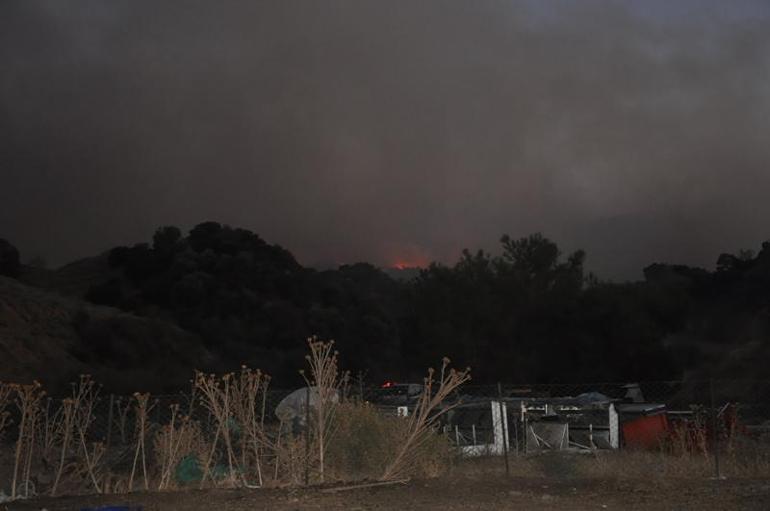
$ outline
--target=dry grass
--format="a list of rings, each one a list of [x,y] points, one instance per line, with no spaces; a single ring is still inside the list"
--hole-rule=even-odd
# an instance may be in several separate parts
[[[269,484],[272,486],[298,486],[304,484],[304,475],[306,468],[313,463],[313,459],[309,457],[307,451],[314,452],[312,449],[307,449],[304,438],[294,435],[281,424],[278,438],[274,446],[273,473],[273,477]]]
[[[35,494],[34,480],[44,481],[36,491],[45,490],[47,494],[130,492],[138,488],[164,490],[178,487],[177,472],[183,459],[190,461],[202,471],[195,480],[202,486],[252,487],[302,485],[311,473],[311,481],[373,479],[385,472],[402,476],[434,476],[444,472],[453,463],[449,440],[435,432],[434,424],[442,401],[468,375],[447,370],[445,364],[435,388],[431,371],[426,391],[413,418],[386,417],[370,405],[345,401],[346,373],[339,371],[333,344],[310,339],[308,383],[319,392],[305,434],[295,436],[286,424],[266,425],[266,398],[269,376],[242,366],[240,373],[219,375],[196,373],[187,405],[172,404],[163,424],[153,422],[150,415],[159,402],[146,393],[135,393],[130,399],[110,399],[108,428],[115,426],[120,441],[103,444],[93,430],[100,388],[87,374],[72,385],[72,395],[60,401],[46,400],[39,384],[0,386],[0,426],[8,427],[11,416],[5,409],[15,404],[20,418],[13,429],[18,436],[14,447],[11,487],[13,498]]]
[[[419,462],[424,444],[431,441],[435,434],[435,426],[442,415],[451,410],[452,406],[442,406],[448,396],[464,383],[470,380],[470,369],[459,371],[448,368],[450,361],[447,357],[443,359],[438,381],[434,379],[435,373],[434,369],[429,369],[428,375],[424,380],[423,391],[412,414],[407,420],[407,425],[402,442],[398,447],[393,457],[385,466],[380,479],[385,480],[399,479],[407,475],[414,470],[414,465]]]
[[[597,451],[593,453],[551,452],[510,457],[510,473],[513,478],[574,479],[594,479],[606,481],[646,481],[656,486],[670,487],[684,480],[708,480],[715,476],[713,459],[691,454],[672,455],[663,451],[620,450],[616,451]],[[730,479],[770,479],[770,458],[766,453],[758,454],[756,449],[744,452],[724,453],[721,460],[721,475]],[[483,480],[504,474],[505,470],[502,458],[498,456],[457,460],[451,471],[453,475]]]
[[[499,456],[481,456],[483,457],[465,458],[456,458],[449,471],[453,476],[484,480],[495,477],[499,477],[505,474],[505,467],[503,458]],[[535,456],[512,456],[509,460],[509,468],[511,477],[516,478],[537,478],[546,477],[542,464]]]
[[[155,454],[155,462],[159,473],[157,489],[162,490],[175,487],[173,477],[174,471],[185,456],[193,455],[200,460],[206,450],[207,443],[198,423],[179,413],[179,405],[171,405],[171,421],[157,431],[153,439],[153,450]]]
[[[60,401],[46,400],[40,385],[0,385],[0,430],[14,446],[7,457],[13,470],[0,485],[9,484],[13,498],[37,494],[130,492],[137,488],[167,490],[191,483],[205,487],[265,487],[304,485],[308,473],[312,482],[435,477],[450,472],[480,479],[505,472],[502,457],[459,461],[449,439],[439,432],[438,419],[452,407],[446,399],[470,378],[468,371],[452,371],[446,358],[439,372],[429,371],[422,394],[409,418],[386,415],[370,404],[345,398],[346,375],[339,370],[333,344],[310,339],[308,384],[319,390],[306,431],[297,435],[287,424],[270,424],[266,419],[266,394],[270,379],[260,371],[242,367],[239,373],[220,375],[197,373],[187,399],[171,405],[162,424],[151,412],[158,402],[148,394],[135,393],[130,399],[110,401],[108,421],[122,441],[110,445],[101,443],[94,431],[95,412],[99,398],[99,386],[86,374],[72,386],[71,396]],[[701,418],[677,429],[658,451],[597,451],[589,454],[551,453],[510,458],[511,475],[519,477],[611,479],[643,479],[666,485],[675,480],[710,478],[715,471]],[[731,434],[722,445],[722,474],[731,478],[770,478],[770,443]],[[178,474],[184,459],[201,471],[193,476]]]
[[[661,483],[679,479],[698,479],[715,477],[714,459],[698,455],[690,455],[674,456],[663,452],[635,451],[601,452],[594,458],[581,459],[576,462],[576,473],[584,477],[623,479],[650,479]],[[725,454],[720,461],[720,472],[723,477],[734,478],[770,478],[770,462],[767,456],[758,456],[754,453],[742,453]]]
[[[222,482],[231,486],[261,487],[264,483],[263,457],[267,451],[276,449],[265,430],[265,417],[266,395],[270,377],[258,370],[255,371],[243,366],[239,374],[231,373],[220,376],[197,372],[194,382],[194,393],[198,395],[200,403],[213,419],[216,426],[216,431],[204,463],[201,486],[205,485],[207,476],[215,484]],[[220,481],[215,480],[211,470],[216,457],[219,440],[221,439],[227,464],[227,475]]]
[[[574,460],[575,475],[579,477],[610,479],[655,479],[660,480],[678,478],[703,478],[713,475],[713,461],[702,456],[689,454],[678,456],[671,455],[661,451],[636,451],[627,450],[614,452],[598,452],[594,455],[581,456]]]
[[[15,450],[13,476],[11,486],[11,499],[19,496],[30,497],[31,469],[35,448],[36,430],[41,411],[41,401],[45,394],[38,382],[27,385],[15,385],[13,389],[15,393],[14,402],[19,412],[21,418],[18,427],[18,433]]]
[[[226,447],[220,436],[219,446],[213,444],[216,420],[205,428],[174,404],[167,424],[154,424],[148,419],[152,404],[149,394],[134,396],[135,441],[128,447],[130,478],[127,469],[116,469],[110,465],[110,447],[92,442],[85,433],[91,425],[92,395],[90,379],[74,387],[73,396],[61,402],[61,408],[49,410],[40,390],[19,388],[27,404],[14,394],[24,431],[9,458],[16,472],[16,497],[40,493],[58,494],[59,480],[68,484],[61,486],[63,493],[131,491],[135,486],[164,490],[181,487],[175,473],[182,459],[192,457],[202,465],[206,459],[216,460],[216,474],[209,474],[205,486],[253,485],[261,475],[261,485],[268,487],[303,484],[306,467],[317,467],[318,445],[311,443],[309,460],[304,437],[291,435],[284,426],[266,427],[249,434],[245,419],[262,428],[264,401],[256,390],[257,372],[242,375],[246,384],[230,394],[230,404],[240,402],[235,407],[250,405],[250,411],[233,412],[229,425],[233,435],[232,439],[235,474],[229,472]],[[662,487],[687,479],[705,479],[713,476],[713,458],[697,450],[674,451],[669,444],[656,451],[598,451],[591,454],[549,453],[511,458],[511,476],[533,478],[624,480],[646,480]],[[414,433],[414,421],[400,417],[384,415],[372,405],[358,401],[343,401],[335,405],[335,414],[329,428],[335,433],[327,445],[325,467],[326,481],[349,481],[377,479],[403,449],[405,440]],[[451,473],[458,476],[483,479],[505,473],[502,457],[465,460],[456,458],[448,438],[432,429],[420,441],[410,445],[407,465],[397,473],[403,477],[433,477]],[[736,439],[725,446],[721,454],[723,475],[729,478],[770,478],[770,449],[766,442]],[[39,462],[44,454],[54,462],[49,465]],[[248,396],[241,401],[236,395]]]
[[[334,425],[337,440],[330,445],[328,459],[331,478],[342,480],[356,480],[375,479],[381,476],[384,467],[390,463],[403,445],[404,439],[409,432],[409,422],[401,417],[384,415],[369,403],[349,401],[339,404]],[[435,477],[448,471],[454,462],[455,454],[448,438],[439,434],[434,434],[419,446],[414,461],[403,475],[409,477]]]

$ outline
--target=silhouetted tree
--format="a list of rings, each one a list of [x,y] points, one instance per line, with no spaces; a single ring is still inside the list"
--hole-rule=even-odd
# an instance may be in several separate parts
[[[171,256],[175,251],[182,236],[182,234],[179,228],[172,226],[158,228],[153,237],[153,250],[159,255],[165,257]]]
[[[415,279],[398,282],[371,264],[359,263],[321,272],[302,267],[288,250],[266,242],[253,232],[209,221],[195,226],[185,238],[175,226],[158,228],[151,243],[112,249],[109,264],[123,274],[91,288],[89,299],[144,315],[164,317],[195,333],[228,365],[253,361],[287,382],[296,379],[296,366],[304,351],[303,339],[314,333],[337,341],[346,369],[368,371],[369,378],[405,380],[422,376],[425,366],[446,355],[475,369],[476,381],[578,381],[668,379],[700,371],[734,375],[740,364],[758,368],[770,362],[770,328],[770,243],[765,243],[759,253],[721,254],[715,272],[680,265],[654,264],[644,269],[644,281],[618,284],[604,282],[584,270],[586,254],[579,250],[563,256],[556,243],[538,233],[520,239],[502,236],[499,255],[464,249],[455,265],[432,264]],[[757,363],[736,356],[731,353],[751,353]],[[113,352],[101,346],[102,357]]]

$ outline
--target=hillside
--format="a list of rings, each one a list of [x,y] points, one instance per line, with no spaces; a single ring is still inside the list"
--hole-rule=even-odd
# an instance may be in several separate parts
[[[22,284],[4,280],[0,292],[1,379],[37,377],[61,381],[81,371],[90,371],[117,385],[161,375],[168,388],[186,380],[194,366],[227,371],[244,364],[267,371],[281,385],[300,384],[306,338],[312,335],[335,340],[342,367],[373,383],[385,380],[413,381],[444,356],[474,369],[474,381],[562,382],[724,378],[763,378],[770,360],[770,242],[755,253],[721,254],[715,271],[661,263],[645,267],[643,281],[620,283],[604,282],[584,272],[585,253],[562,254],[556,244],[538,233],[518,240],[503,235],[500,255],[465,250],[455,265],[431,264],[412,279],[362,262],[322,271],[303,267],[286,248],[268,243],[254,232],[206,221],[184,234],[172,225],[157,229],[150,243],[116,247],[109,253],[80,261],[54,271],[18,267],[18,252],[8,248],[6,259]],[[42,374],[50,364],[55,374]]]
[[[96,256],[80,259],[56,269],[48,269],[22,265],[18,280],[23,283],[33,287],[54,291],[60,294],[79,298],[83,298],[92,286],[97,285],[114,278],[119,278],[122,272],[109,266],[109,253],[104,253]]]
[[[163,391],[185,386],[194,367],[208,368],[214,365],[214,359],[204,347],[198,337],[171,324],[157,319],[142,318],[113,308],[93,305],[77,299],[34,288],[5,277],[0,277],[0,381],[29,382],[35,378],[51,389],[62,389],[82,372],[91,374],[108,389],[118,392],[144,390]]]

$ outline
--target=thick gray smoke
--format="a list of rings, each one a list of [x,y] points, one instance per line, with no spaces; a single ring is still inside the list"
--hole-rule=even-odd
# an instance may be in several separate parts
[[[348,1],[202,2],[18,0],[0,5],[0,236],[13,240],[27,257],[41,254],[58,263],[119,245],[148,239],[158,224],[189,226],[209,218],[249,228],[295,252],[304,264],[366,260],[381,264],[453,261],[462,247],[495,249],[500,233],[518,237],[540,230],[566,249],[586,248],[589,266],[608,278],[636,278],[645,263],[667,261],[711,266],[720,251],[756,246],[770,235],[766,220],[770,214],[770,10],[758,2],[636,2],[597,2]]]

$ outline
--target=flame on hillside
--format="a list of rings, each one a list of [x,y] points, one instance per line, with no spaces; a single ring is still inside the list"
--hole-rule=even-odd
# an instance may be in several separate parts
[[[425,260],[400,260],[390,265],[391,268],[399,270],[402,270],[418,268],[425,268],[429,265],[429,261]]]

